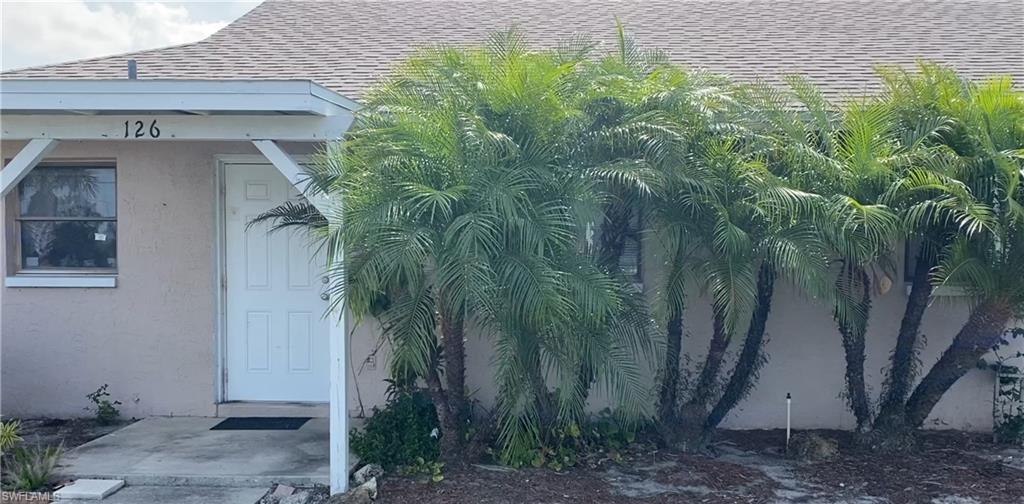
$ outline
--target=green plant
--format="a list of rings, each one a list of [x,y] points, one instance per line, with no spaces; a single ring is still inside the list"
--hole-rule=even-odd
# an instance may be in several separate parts
[[[362,430],[352,432],[350,436],[350,447],[363,463],[378,463],[387,470],[404,467],[422,467],[426,464],[434,462],[439,458],[438,430],[439,426],[435,409],[428,394],[421,390],[393,390],[391,396],[383,409],[374,408],[373,413]]]
[[[994,431],[996,442],[1014,445],[1024,445],[1024,415],[1019,415],[1003,419],[996,427]]]
[[[10,460],[6,476],[7,482],[13,489],[21,491],[37,491],[47,489],[54,479],[56,468],[63,454],[63,445],[45,447],[37,445],[30,447],[20,447],[15,450]]]
[[[120,414],[117,406],[122,404],[119,400],[112,401],[108,398],[112,395],[107,390],[109,384],[104,384],[93,392],[86,395],[87,399],[93,402],[93,408],[97,421],[102,425],[110,425],[117,421]]]
[[[14,420],[12,421],[0,422],[0,454],[6,453],[18,443],[22,441],[20,434],[20,421]]]
[[[403,467],[400,471],[402,474],[410,476],[423,475],[429,476],[430,480],[435,483],[443,481],[444,477],[443,471],[445,463],[435,460],[426,460],[421,457],[417,457],[414,463]]]
[[[545,467],[558,471],[579,465],[585,462],[594,463],[600,460],[610,460],[617,463],[623,461],[622,450],[637,442],[645,426],[632,423],[625,423],[614,417],[611,411],[606,409],[596,417],[587,420],[583,426],[573,423],[560,427],[552,427],[546,434],[544,443],[528,451],[521,458],[506,460],[509,464],[515,467],[531,466],[536,467]]]

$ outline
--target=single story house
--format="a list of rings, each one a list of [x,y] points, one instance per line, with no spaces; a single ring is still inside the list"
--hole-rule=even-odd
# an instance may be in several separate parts
[[[324,318],[323,258],[314,258],[303,235],[246,227],[249,218],[300,193],[302,160],[325,142],[340,138],[351,124],[362,93],[416,47],[432,43],[477,44],[494,31],[517,27],[538,47],[551,46],[577,32],[590,34],[607,49],[614,47],[616,17],[647,47],[664,49],[674,61],[725,73],[742,80],[762,78],[778,83],[784,73],[804,74],[836,100],[878,90],[874,64],[912,65],[920,58],[948,64],[974,79],[1001,73],[1024,82],[1023,3],[1019,0],[714,1],[362,0],[318,2],[267,1],[203,41],[166,48],[4,72],[0,78],[0,110],[4,233],[1,237],[2,414],[21,416],[82,416],[88,393],[106,383],[126,416],[331,415],[332,433],[346,432],[347,418],[384,401],[387,349],[375,353],[380,329],[370,320],[354,328],[337,314]],[[842,347],[828,308],[785,291],[777,299],[769,325],[771,359],[755,389],[725,423],[732,428],[770,428],[785,424],[785,394],[792,393],[794,427],[849,428],[854,422],[843,401]],[[934,410],[929,426],[984,430],[991,426],[992,374],[976,371],[963,378]],[[869,336],[868,381],[877,391],[907,297],[897,278],[895,288],[877,298]],[[934,361],[966,317],[964,300],[937,294],[923,326],[928,342],[920,357],[926,365]],[[469,338],[469,383],[484,405],[493,400],[488,340]],[[699,353],[710,330],[710,308],[696,300],[688,320],[687,348]],[[644,247],[644,287],[658,283],[658,251]],[[332,453],[345,456],[345,435],[332,436]]]

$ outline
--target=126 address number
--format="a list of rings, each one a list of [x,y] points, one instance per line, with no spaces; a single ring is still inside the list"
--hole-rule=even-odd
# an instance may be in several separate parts
[[[160,130],[157,125],[157,121],[154,119],[147,128],[145,123],[139,119],[133,122],[127,119],[124,123],[124,138],[140,138],[147,137],[156,139],[160,137]]]

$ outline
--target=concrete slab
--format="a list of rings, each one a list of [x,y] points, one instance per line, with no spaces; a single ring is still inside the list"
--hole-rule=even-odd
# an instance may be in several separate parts
[[[209,431],[221,418],[187,417],[150,417],[76,448],[65,457],[62,474],[71,479],[122,479],[130,486],[171,486],[268,487],[273,483],[296,485],[325,484],[329,482],[329,452],[328,419],[312,419],[299,429],[292,431]]]
[[[254,504],[265,494],[267,488],[209,487],[194,487],[129,486],[102,501],[103,504]],[[56,504],[93,504],[97,501],[75,500],[66,501],[61,500]]]
[[[124,486],[125,482],[119,479],[77,479],[71,484],[61,488],[54,493],[55,498],[60,500],[71,499],[100,500],[114,493]]]

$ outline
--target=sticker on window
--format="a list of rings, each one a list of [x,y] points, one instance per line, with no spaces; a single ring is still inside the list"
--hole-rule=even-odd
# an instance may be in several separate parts
[[[94,240],[97,241],[106,241],[107,236],[105,235],[107,234],[99,233],[95,233],[94,236]]]

